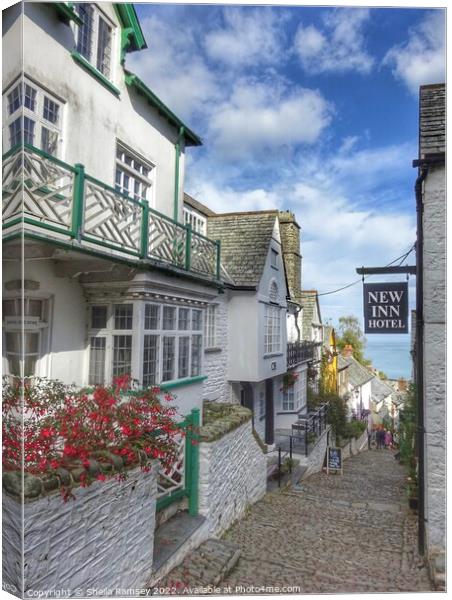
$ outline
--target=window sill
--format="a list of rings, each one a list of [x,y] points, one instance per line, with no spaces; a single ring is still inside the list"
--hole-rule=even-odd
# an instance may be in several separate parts
[[[279,356],[283,356],[284,353],[282,352],[275,352],[273,353],[267,353],[263,355],[263,358],[270,358]]]
[[[222,348],[220,347],[207,347],[209,348],[205,348],[204,351],[206,353],[217,353],[222,351]]]
[[[71,52],[72,58],[81,66],[86,70],[104,86],[116,96],[119,97],[120,95],[120,90],[115,86],[97,69],[86,59],[80,54],[75,50]]]
[[[202,382],[207,379],[207,376],[198,376],[165,382],[161,383],[158,387],[165,391],[171,389],[184,386]]]

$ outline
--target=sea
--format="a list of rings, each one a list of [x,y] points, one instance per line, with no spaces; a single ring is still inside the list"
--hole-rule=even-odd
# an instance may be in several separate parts
[[[410,353],[410,335],[398,334],[372,334],[366,336],[366,344],[364,353],[365,357],[371,360],[374,367],[386,374],[388,378],[393,379],[403,378],[408,379],[412,379],[412,361]]]

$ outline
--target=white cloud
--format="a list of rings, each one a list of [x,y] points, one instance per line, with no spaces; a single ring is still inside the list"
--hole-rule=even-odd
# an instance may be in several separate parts
[[[411,92],[417,95],[421,84],[443,83],[445,79],[445,15],[443,10],[438,10],[429,14],[421,24],[410,30],[407,41],[391,48],[387,53],[382,64],[390,67],[394,76],[404,82]]]
[[[373,66],[374,60],[367,52],[365,48],[365,39],[363,31],[365,25],[369,18],[369,9],[345,8],[332,11],[324,15],[322,31],[313,25],[304,26],[300,24],[297,30],[294,42],[295,51],[298,56],[303,67],[308,73],[339,72],[356,71],[362,73],[369,73]]]
[[[204,113],[210,109],[213,103],[223,96],[223,91],[215,74],[207,65],[198,41],[200,37],[195,25],[175,20],[171,26],[165,21],[152,16],[142,20],[141,24],[144,30],[145,36],[150,42],[150,48],[145,51],[129,55],[127,59],[127,67],[138,74],[169,107],[184,119],[191,119],[194,115]]]
[[[261,7],[257,10],[248,8],[238,9],[227,9],[223,11],[225,26],[213,30],[205,35],[204,46],[209,57],[214,60],[233,67],[241,67],[249,65],[254,66],[262,64],[271,64],[283,57],[283,22],[286,16],[282,11],[277,12],[267,7]]]
[[[266,84],[250,80],[241,80],[234,88],[229,100],[218,107],[212,116],[209,127],[210,138],[214,148],[225,158],[246,158],[251,152],[255,158],[267,150],[302,143],[311,144],[316,141],[324,128],[330,123],[332,116],[332,107],[318,91],[298,87],[294,87],[287,93],[283,86],[272,87]]]

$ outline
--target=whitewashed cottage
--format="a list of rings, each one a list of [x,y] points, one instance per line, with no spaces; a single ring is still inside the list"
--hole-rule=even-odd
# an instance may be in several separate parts
[[[4,373],[18,374],[22,367],[26,376],[44,376],[80,385],[110,382],[113,377],[128,372],[143,385],[162,384],[169,390],[177,390],[177,399],[182,415],[200,407],[205,383],[203,356],[206,340],[213,343],[215,305],[221,288],[218,243],[198,233],[196,225],[185,225],[182,206],[186,149],[202,144],[198,136],[164,105],[147,86],[124,66],[127,53],[147,48],[133,4],[27,3],[10,8],[4,15],[4,45],[10,50],[4,54],[3,73],[4,222],[3,279]],[[22,366],[19,356],[20,247],[24,240],[25,354]],[[24,179],[23,219],[19,184]],[[22,28],[24,47],[18,43]]]

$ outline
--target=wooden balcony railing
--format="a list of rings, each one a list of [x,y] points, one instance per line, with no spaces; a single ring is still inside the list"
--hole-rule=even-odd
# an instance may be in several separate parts
[[[47,238],[62,242],[71,242],[72,247],[78,246],[88,251],[124,258],[130,261],[156,263],[162,266],[169,266],[213,280],[218,280],[220,275],[220,243],[191,230],[190,226],[179,223],[149,207],[146,202],[136,200],[87,174],[82,164],[70,165],[26,143],[14,148],[3,156],[3,224],[4,238],[22,230],[32,234],[44,230]]]
[[[287,369],[293,368],[298,365],[304,362],[308,362],[314,359],[315,354],[315,350],[316,344],[313,342],[303,341],[305,342],[296,342],[287,344]]]

